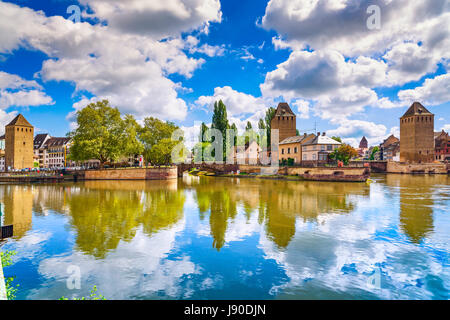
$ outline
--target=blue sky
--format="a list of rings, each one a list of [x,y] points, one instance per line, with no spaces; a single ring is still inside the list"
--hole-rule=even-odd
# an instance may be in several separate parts
[[[364,1],[296,0],[225,0],[131,0],[125,5],[123,1],[89,0],[56,0],[40,1],[23,0],[19,1],[0,1],[0,65],[0,120],[2,127],[18,113],[22,113],[40,131],[63,137],[73,126],[74,112],[96,99],[107,98],[124,113],[130,113],[140,120],[149,115],[176,122],[190,135],[197,135],[195,123],[199,121],[210,122],[212,103],[221,98],[228,107],[230,120],[243,128],[248,120],[256,125],[266,108],[276,106],[279,101],[287,101],[298,115],[297,128],[301,131],[318,131],[340,136],[354,145],[365,135],[371,143],[378,143],[392,133],[398,135],[399,118],[413,101],[418,100],[436,115],[435,130],[450,129],[449,31],[450,19],[448,0],[414,1],[398,0],[393,3],[385,0]],[[80,22],[72,22],[66,8],[76,4],[81,10]],[[369,29],[367,22],[371,18],[379,18],[379,28]],[[374,3],[379,10],[379,15],[366,10]]]

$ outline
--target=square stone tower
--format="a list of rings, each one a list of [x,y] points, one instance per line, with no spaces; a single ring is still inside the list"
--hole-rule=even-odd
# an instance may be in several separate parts
[[[279,142],[280,142],[288,138],[297,136],[296,129],[296,115],[292,111],[288,103],[279,103],[274,117],[271,123],[271,130],[279,129]]]
[[[33,148],[34,132],[34,127],[25,119],[23,115],[19,114],[14,120],[5,127],[5,168],[16,169],[33,168],[34,163],[33,158],[34,152]]]
[[[434,160],[434,151],[435,147],[434,134],[434,115],[426,109],[423,105],[418,102],[414,102],[405,114],[400,119],[400,162],[421,163],[432,163]]]

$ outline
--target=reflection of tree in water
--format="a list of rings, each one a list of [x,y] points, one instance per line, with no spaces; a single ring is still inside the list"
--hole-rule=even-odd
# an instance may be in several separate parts
[[[143,212],[138,221],[142,223],[144,232],[149,236],[161,230],[170,228],[178,222],[183,216],[183,212],[185,200],[185,196],[183,191],[174,191],[163,188],[159,188],[149,192],[145,192],[144,196],[145,196]]]
[[[100,182],[88,188],[82,187],[79,192],[72,194],[69,201],[71,223],[77,231],[76,243],[80,250],[99,258],[103,258],[108,251],[116,248],[121,240],[130,242],[135,236],[137,227],[142,224],[144,232],[149,235],[156,233],[160,230],[168,228],[177,222],[182,218],[185,198],[183,193],[177,190],[176,186],[155,182],[151,184],[145,184],[140,187],[136,185],[132,188],[134,181],[123,184],[124,188],[108,187],[107,183]]]
[[[236,202],[232,196],[232,186],[223,187],[224,185],[215,183],[215,179],[210,179],[206,180],[201,180],[196,186],[196,197],[201,219],[210,210],[210,224],[211,234],[213,238],[213,247],[219,251],[225,245],[225,236],[229,219],[233,219],[237,213]]]
[[[138,224],[139,214],[142,212],[143,206],[140,201],[141,197],[140,192],[134,191],[115,191],[86,189],[82,188],[78,194],[73,194],[69,201],[71,224],[77,230],[76,242],[79,249],[98,258],[104,258],[108,250],[115,249],[121,240],[128,241],[134,238]]]
[[[350,194],[369,196],[370,188],[364,184],[342,183],[295,182],[268,180],[238,179],[213,179],[207,178],[202,180],[195,186],[196,192],[196,198],[201,218],[211,209],[210,222],[212,235],[214,239],[213,247],[221,249],[225,242],[225,236],[230,218],[234,218],[237,212],[236,208],[239,203],[243,207],[248,221],[257,208],[258,212],[258,223],[264,224],[268,238],[281,248],[286,247],[294,237],[296,220],[300,218],[307,222],[315,222],[319,215],[330,213],[348,213],[354,209],[354,204],[348,199]]]
[[[439,193],[441,190],[440,186],[449,186],[449,178],[445,175],[420,176],[408,175],[387,175],[386,182],[388,186],[400,187],[400,227],[407,236],[415,243],[420,243],[434,230],[433,209],[435,203],[434,199],[435,193]]]

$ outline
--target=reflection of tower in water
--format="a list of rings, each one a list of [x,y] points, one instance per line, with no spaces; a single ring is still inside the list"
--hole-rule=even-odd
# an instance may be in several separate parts
[[[404,233],[415,243],[419,243],[425,238],[434,230],[433,209],[434,204],[433,195],[433,187],[441,182],[446,182],[441,179],[447,179],[447,176],[423,176],[401,175],[387,176],[387,181],[388,185],[400,185],[400,226]]]
[[[3,186],[0,191],[3,197],[3,215],[4,213],[3,221],[3,225],[13,225],[14,234],[14,238],[22,238],[25,234],[31,228],[32,222],[33,194],[33,190],[31,186]]]

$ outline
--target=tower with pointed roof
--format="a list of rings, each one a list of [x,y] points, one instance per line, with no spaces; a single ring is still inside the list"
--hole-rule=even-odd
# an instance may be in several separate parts
[[[278,107],[277,107],[275,115],[271,123],[271,130],[279,130],[279,142],[280,142],[288,138],[294,137],[297,135],[296,128],[296,115],[292,111],[288,103],[279,103]]]
[[[33,155],[34,155],[33,147],[34,127],[25,119],[23,115],[20,114],[5,127],[5,167],[10,170],[17,169],[32,168],[34,163]]]
[[[414,102],[404,115],[400,119],[400,162],[419,163],[430,163],[434,161],[434,115],[429,111],[419,102]]]

